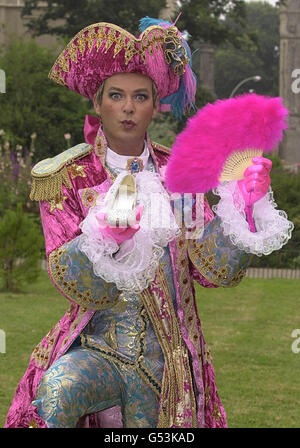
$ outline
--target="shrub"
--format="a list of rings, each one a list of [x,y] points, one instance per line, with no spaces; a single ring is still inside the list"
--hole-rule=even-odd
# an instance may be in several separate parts
[[[41,231],[34,218],[31,214],[24,212],[21,204],[17,204],[16,208],[6,210],[0,219],[0,281],[2,290],[18,291],[24,283],[34,282],[38,277],[40,270],[40,266],[41,250],[43,239]]]
[[[0,133],[0,174],[1,178],[0,203],[0,287],[5,290],[16,290],[21,288],[24,282],[32,282],[37,279],[40,268],[41,249],[43,240],[40,222],[38,204],[29,200],[30,186],[30,174],[34,149],[34,133],[31,137],[31,144],[29,150],[17,144],[12,144],[17,140],[14,135],[7,133],[2,129]]]
[[[34,144],[35,134],[31,134],[31,140],[30,149],[24,148],[18,144],[14,145],[13,143],[17,140],[15,136],[0,129],[0,174],[1,178],[0,201],[0,216],[2,216],[7,209],[15,209],[18,203],[22,204],[23,210],[29,212],[38,214],[39,211],[37,203],[32,202],[29,198],[31,179],[30,175],[32,167],[32,159],[34,155]]]
[[[185,127],[188,119],[195,115],[198,109],[204,107],[208,103],[212,103],[217,99],[206,88],[199,85],[197,88],[195,99],[195,107],[193,108],[183,116],[181,120],[177,120],[173,117],[171,113],[159,113],[152,121],[149,127],[149,133],[151,140],[166,146],[171,147],[177,136]]]
[[[286,212],[289,220],[293,222],[294,226],[292,237],[287,244],[283,246],[280,250],[273,253],[266,257],[253,257],[251,266],[263,267],[267,266],[277,268],[295,268],[300,266],[299,260],[300,258],[300,173],[292,173],[287,170],[279,157],[275,156],[267,156],[272,160],[271,181],[271,186],[274,193],[274,199],[278,210],[282,210]]]

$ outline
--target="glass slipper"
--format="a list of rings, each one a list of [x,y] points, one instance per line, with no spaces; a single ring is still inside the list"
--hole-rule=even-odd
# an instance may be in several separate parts
[[[107,198],[107,213],[106,220],[109,226],[114,227],[126,227],[132,225],[136,222],[136,215],[135,211],[137,194],[136,193],[136,182],[134,176],[128,174],[123,177],[118,185],[114,184],[112,189],[107,193],[111,195]]]

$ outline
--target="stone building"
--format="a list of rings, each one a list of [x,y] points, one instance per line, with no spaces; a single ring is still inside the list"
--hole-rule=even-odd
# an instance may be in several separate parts
[[[286,0],[285,5],[280,7],[280,96],[283,97],[285,106],[289,109],[290,113],[289,128],[285,133],[284,140],[279,150],[279,156],[291,165],[300,163],[300,0]]]
[[[30,33],[25,26],[26,20],[21,17],[21,11],[24,5],[24,0],[0,0],[0,46],[7,43],[11,37],[11,36],[16,35],[20,36],[26,40],[33,38]],[[56,38],[52,36],[48,35],[43,35],[45,36],[40,36],[35,39],[38,44],[46,46],[51,46],[56,44]]]
[[[197,52],[194,53],[193,58],[193,69],[198,77],[198,84],[207,89],[215,96],[215,83],[214,78],[215,70],[214,72],[215,62],[215,48],[212,44],[200,42],[195,42],[194,46],[197,48]]]

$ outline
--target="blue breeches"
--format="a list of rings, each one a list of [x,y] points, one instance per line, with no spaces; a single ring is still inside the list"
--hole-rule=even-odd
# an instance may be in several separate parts
[[[99,352],[77,346],[59,358],[45,373],[40,382],[33,405],[37,406],[39,415],[46,423],[49,428],[75,428],[80,417],[115,406],[120,406],[122,411],[123,427],[127,428],[152,427],[157,427],[159,398],[149,386],[143,381],[135,370],[114,363],[104,358]]]

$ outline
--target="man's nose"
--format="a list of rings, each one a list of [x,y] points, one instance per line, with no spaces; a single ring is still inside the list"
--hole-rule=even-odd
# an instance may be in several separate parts
[[[123,107],[123,111],[128,114],[134,112],[134,102],[132,98],[130,97],[126,97],[124,101]]]

